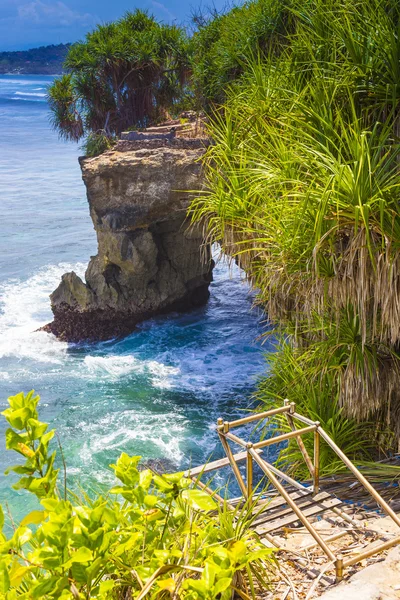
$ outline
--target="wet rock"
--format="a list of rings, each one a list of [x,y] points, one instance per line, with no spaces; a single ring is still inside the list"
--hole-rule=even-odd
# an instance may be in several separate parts
[[[200,159],[204,152],[204,147],[185,146],[182,142],[178,147],[157,146],[143,149],[141,145],[125,151],[113,150],[93,159],[80,159],[83,179],[86,186],[91,217],[97,234],[98,254],[91,258],[83,281],[73,272],[64,275],[59,286],[50,297],[55,320],[43,329],[66,341],[101,340],[127,334],[132,331],[137,323],[151,317],[173,311],[189,310],[205,303],[209,296],[208,288],[212,278],[213,264],[209,245],[203,245],[203,236],[199,228],[190,228],[185,213],[194,194],[185,190],[199,190],[203,184]]]

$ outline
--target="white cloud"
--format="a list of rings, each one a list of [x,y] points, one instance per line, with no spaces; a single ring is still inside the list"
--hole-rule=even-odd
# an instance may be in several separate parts
[[[87,13],[81,14],[73,10],[61,1],[47,3],[40,0],[33,0],[18,7],[18,20],[31,24],[42,25],[49,27],[68,27],[76,25],[85,26],[90,26],[94,25],[94,17]]]
[[[154,1],[156,0],[151,0],[150,3],[153,7],[165,13],[169,19],[173,20],[176,19],[176,16],[168,10],[168,9],[165,5],[160,2]]]

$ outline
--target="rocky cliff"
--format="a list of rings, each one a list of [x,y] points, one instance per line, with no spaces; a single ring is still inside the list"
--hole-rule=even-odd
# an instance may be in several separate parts
[[[98,254],[90,260],[84,282],[73,272],[64,275],[60,284],[50,297],[55,320],[44,328],[66,341],[101,340],[130,333],[138,322],[158,314],[197,307],[207,301],[213,266],[209,247],[204,246],[201,231],[188,229],[186,211],[192,196],[186,190],[201,189],[202,179],[200,159],[204,151],[204,143],[198,140],[178,140],[171,142],[120,142],[115,149],[95,158],[80,159],[92,219],[98,238]]]

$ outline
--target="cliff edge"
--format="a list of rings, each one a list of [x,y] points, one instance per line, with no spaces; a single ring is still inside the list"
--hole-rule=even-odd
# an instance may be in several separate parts
[[[65,341],[102,340],[130,333],[138,322],[153,316],[175,310],[187,310],[204,304],[209,296],[208,288],[212,278],[213,263],[209,246],[204,246],[201,231],[187,228],[186,212],[193,195],[182,190],[196,190],[202,187],[202,177],[200,159],[204,152],[204,140],[177,139],[172,141],[120,142],[115,149],[94,158],[84,158],[80,160],[92,220],[97,234],[98,254],[91,258],[83,281],[73,272],[64,274],[61,282],[50,298],[55,320],[43,328]]]

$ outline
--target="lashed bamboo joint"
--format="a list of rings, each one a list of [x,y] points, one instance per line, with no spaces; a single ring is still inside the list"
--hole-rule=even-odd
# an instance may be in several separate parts
[[[218,418],[217,431],[227,458],[206,464],[185,473],[197,484],[220,502],[225,501],[210,488],[200,481],[200,475],[230,465],[243,495],[234,502],[256,501],[257,510],[262,507],[253,523],[253,527],[260,537],[274,543],[271,533],[291,523],[300,521],[335,567],[337,581],[341,580],[346,569],[358,562],[400,543],[400,534],[355,556],[344,560],[340,552],[335,554],[328,543],[339,538],[342,534],[324,538],[315,528],[309,517],[328,511],[333,511],[341,516],[347,524],[354,525],[354,521],[344,512],[340,510],[341,500],[325,492],[320,492],[319,463],[321,438],[327,443],[382,509],[396,524],[400,529],[400,519],[380,495],[323,429],[319,422],[315,422],[297,413],[295,403],[285,400],[284,406],[229,422]],[[261,456],[264,448],[295,438],[313,481],[313,485],[308,487],[296,481],[284,472],[268,462]],[[285,414],[289,426],[291,431],[252,443],[232,433],[231,429],[256,422],[265,421],[278,414]],[[263,493],[256,493],[253,487],[254,462],[281,498],[269,502],[264,499]],[[312,460],[309,455],[302,440],[302,436],[310,433],[314,434],[314,450]],[[229,441],[241,447],[245,450],[233,455]],[[241,462],[245,462],[246,482],[237,464]],[[300,429],[296,428],[296,421],[306,425]]]

